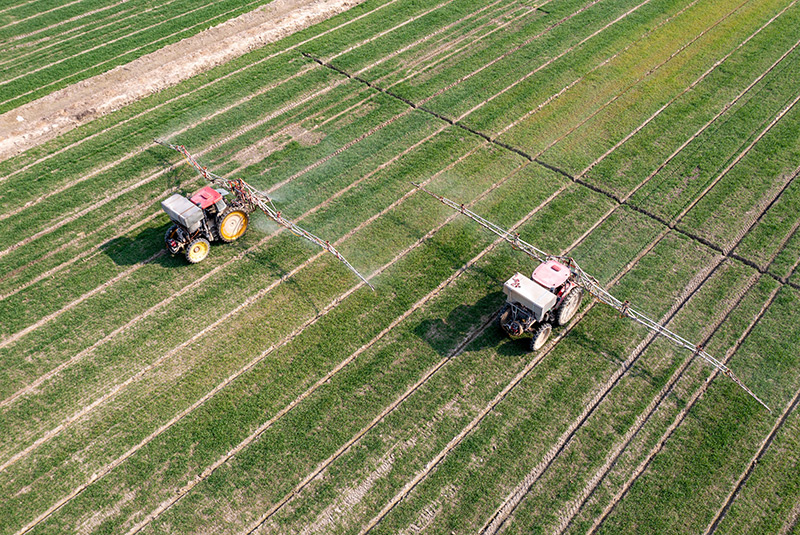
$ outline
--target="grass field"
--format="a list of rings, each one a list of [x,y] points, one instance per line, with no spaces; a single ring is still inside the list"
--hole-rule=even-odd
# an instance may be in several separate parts
[[[798,533],[800,529],[800,351],[800,185],[800,5],[794,0],[444,0],[431,2],[372,0],[0,163],[0,331],[0,533]],[[48,3],[43,0],[14,3],[0,9],[0,33],[4,43],[47,38],[40,56],[21,46],[4,58],[0,106],[19,106],[13,95],[74,82],[73,61],[87,75],[190,33],[234,8],[220,1],[197,7],[197,20],[173,16],[198,3]],[[570,254],[609,289],[724,361],[773,409],[770,414],[728,379],[600,304],[591,302],[538,353],[502,336],[495,321],[508,275],[536,267],[531,260],[410,186],[411,180],[458,201],[549,252]],[[249,233],[232,245],[213,245],[208,259],[196,266],[164,252],[163,235],[169,223],[159,203],[174,192],[191,193],[204,180],[152,138],[184,144],[215,173],[241,177],[273,196],[283,215],[334,244],[375,287],[374,293],[331,257],[256,215]]]

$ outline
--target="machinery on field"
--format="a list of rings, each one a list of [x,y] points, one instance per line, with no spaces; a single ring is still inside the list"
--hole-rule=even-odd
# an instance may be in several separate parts
[[[603,288],[597,280],[583,271],[572,257],[551,255],[520,239],[519,234],[510,232],[488,221],[460,204],[430,191],[418,184],[413,183],[417,188],[470,218],[507,242],[514,248],[528,255],[540,263],[529,278],[517,272],[502,286],[507,299],[499,313],[499,325],[512,338],[531,336],[530,344],[531,350],[538,350],[544,346],[552,331],[553,326],[564,325],[572,319],[578,310],[584,293],[616,309],[622,317],[627,317],[707,361],[743,389],[769,411],[769,407],[735,376],[727,366],[706,352],[701,345],[693,344],[632,307],[628,301],[620,301]]]
[[[156,143],[181,153],[187,161],[193,167],[215,187],[205,186],[188,198],[176,193],[161,203],[162,207],[174,224],[166,231],[165,242],[167,250],[173,255],[183,251],[186,258],[190,263],[198,263],[206,258],[210,250],[210,243],[219,240],[228,243],[235,241],[245,233],[249,225],[249,215],[257,209],[263,211],[268,218],[295,234],[317,245],[335,256],[373,290],[372,286],[330,243],[319,238],[283,217],[280,211],[276,210],[269,196],[253,187],[242,179],[227,179],[214,174],[197,162],[184,146],[172,144],[156,139]],[[232,194],[233,198],[226,202],[225,197]]]

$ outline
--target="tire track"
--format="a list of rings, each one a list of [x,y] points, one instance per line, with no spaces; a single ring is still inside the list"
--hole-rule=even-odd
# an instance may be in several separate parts
[[[456,122],[460,121],[472,113],[518,85],[567,54],[573,51],[618,22],[626,18],[633,13],[650,2],[652,0],[645,0],[633,8],[619,16],[594,32],[576,44],[569,47],[541,64],[502,90],[463,113],[455,119]]]
[[[0,40],[4,45],[28,38],[64,25],[69,23],[78,21],[83,18],[105,11],[109,9],[116,8],[130,1],[131,0],[122,0],[102,8],[95,9],[70,18],[61,20],[49,26],[38,29],[25,34],[12,36],[6,39]],[[74,27],[66,32],[53,36],[48,36],[38,41],[64,36],[73,31],[79,31],[89,25],[84,24]],[[0,62],[1,65],[8,62]],[[32,43],[24,43],[27,45]],[[99,22],[104,19],[100,19]]]
[[[26,245],[36,239],[79,218],[97,207],[101,206],[153,180],[167,172],[167,170],[161,170],[142,180],[133,185],[126,187],[112,195],[108,196],[103,200],[68,217],[63,219],[58,223],[31,236],[0,252],[0,258],[6,254],[21,246]],[[336,151],[269,189],[268,191],[272,192],[303,174],[326,162],[331,158],[339,154],[356,143],[368,137],[411,111],[412,107],[404,111],[352,141]],[[4,347],[10,343],[15,341],[32,330],[27,328],[0,342],[0,348]],[[239,130],[235,135],[241,135],[255,127],[254,124]],[[325,92],[330,91],[339,84],[335,82],[319,92]],[[294,108],[306,100],[310,100],[311,96],[293,103]],[[60,315],[55,313],[48,316],[48,321]],[[211,149],[207,149],[198,153],[199,157]],[[47,322],[38,322],[34,325],[40,326]],[[371,40],[371,38],[362,42],[358,47]],[[282,112],[278,109],[273,115]],[[533,38],[527,41],[532,42]],[[341,83],[346,82],[342,79]]]
[[[535,484],[569,445],[576,433],[610,392],[655,339],[656,335],[652,332],[606,383],[601,391],[584,410],[580,417],[574,421],[539,464],[528,474],[484,525],[480,533],[497,533]],[[668,382],[645,410],[607,458],[605,463],[590,480],[590,485],[584,488],[580,496],[560,511],[558,517],[562,520],[554,532],[562,534],[622,454],[660,406],[694,359],[686,359],[674,373]],[[739,303],[760,278],[761,273],[756,272],[743,291],[738,294],[735,302],[714,325],[710,333],[701,341],[701,346],[705,346]],[[723,264],[723,260],[731,258],[730,253],[757,224],[758,217],[754,217],[750,225],[732,243],[721,249],[729,251],[716,260],[710,272],[695,289],[696,292],[715,272]],[[761,217],[780,198],[800,171],[799,167],[794,174],[773,197],[770,203],[761,209]],[[677,313],[688,302],[688,298],[681,301],[679,307],[672,310],[660,322],[671,321]],[[661,233],[665,235],[672,227],[668,227]],[[671,223],[677,224],[679,217]]]
[[[712,381],[718,374],[718,370],[714,369],[709,377],[693,395],[668,428],[648,455],[636,469],[631,477],[626,481],[621,490],[617,493],[603,512],[594,522],[588,533],[595,533],[600,526],[627,492],[630,487],[644,471],[658,452],[660,452],[666,442],[678,426],[682,423],[689,411],[702,394],[707,390]],[[782,286],[778,285],[771,293],[764,305],[737,341],[726,353],[721,362],[726,364],[748,336],[774,300]]]
[[[577,78],[565,86],[559,91],[543,101],[535,108],[527,112],[501,129],[491,136],[494,140],[498,138],[507,131],[516,126],[548,105],[582,81],[589,75],[609,63],[634,46],[640,43],[647,37],[682,14],[687,10],[697,4],[700,0],[693,0],[674,14],[665,19],[617,52],[613,54],[600,63],[593,67],[583,75]]]
[[[116,282],[125,278],[142,267],[154,261],[164,255],[166,251],[162,250],[145,260],[138,262],[132,267],[119,273],[107,281],[82,295],[57,311],[46,316],[12,335],[0,340],[0,349],[4,348],[20,339],[24,336],[48,323],[54,319],[95,295],[105,290]]]
[[[639,132],[667,108],[685,94],[693,89],[718,67],[755,37],[764,29],[787,11],[788,9],[796,4],[796,0],[793,1],[750,35],[733,49],[719,59],[699,77],[680,93],[676,95],[654,113],[645,121],[604,153],[601,157],[581,171],[578,176],[582,177],[595,165],[601,162],[609,155]],[[742,94],[746,92],[773,70],[776,65],[797,48],[800,44],[800,39],[799,41],[780,57],[772,66],[749,85]],[[725,111],[737,101],[739,97],[730,102],[730,104],[723,108],[723,112]]]
[[[348,296],[364,285],[361,281],[341,295],[337,297],[312,318],[308,320],[279,342],[272,345],[244,367],[235,372],[193,404],[172,419],[116,460],[105,467],[87,482],[74,490],[66,497],[59,501],[33,522],[18,533],[25,533],[68,503],[90,485],[106,475],[146,445],[210,399],[237,378],[251,369],[276,350],[286,345],[333,309]],[[333,244],[338,245],[355,234],[414,194],[416,190],[412,190],[383,210],[350,231]],[[369,275],[370,279],[383,272],[412,250],[429,238],[432,233],[430,232],[396,256],[391,261]],[[273,283],[273,287],[286,280],[323,255],[325,251],[321,251]],[[478,150],[480,145],[429,178],[427,183],[456,165]],[[274,422],[312,392],[308,392],[296,399],[270,420]],[[329,378],[355,358],[354,356],[340,364],[325,376]],[[148,523],[183,496],[172,497],[169,505],[144,522]],[[315,391],[326,380],[321,380],[313,387]],[[140,524],[136,529],[137,531],[143,528],[145,524]],[[199,480],[190,483],[195,486]],[[202,480],[209,475],[204,473]],[[268,292],[263,292],[262,298]],[[200,338],[196,334],[195,339]]]
[[[231,139],[236,136],[241,134],[242,130],[239,131],[239,132],[223,140],[200,152],[200,153],[197,154],[200,155],[204,154],[212,149],[217,147],[224,143],[227,139]],[[309,168],[306,169],[306,171],[311,170],[309,169],[319,165],[324,162],[322,162],[321,161],[314,164]],[[2,402],[0,402],[0,407],[4,406],[4,405],[8,404],[9,400],[5,400]],[[364,68],[360,71],[359,72],[367,70],[367,69],[372,67],[375,63],[373,63]],[[21,391],[11,397],[15,399],[18,398],[20,394],[21,396]],[[43,380],[38,380],[34,383],[36,384],[41,384],[41,382],[46,379],[41,379]],[[367,101],[370,97],[367,99],[363,100],[359,103],[357,105]],[[252,126],[246,128],[250,129],[254,128],[256,127],[251,125]],[[347,189],[349,189],[356,185],[357,184],[351,184],[350,188]],[[272,189],[270,189],[270,192],[274,191],[275,187]],[[286,181],[284,181],[284,182],[280,184],[286,184]],[[323,91],[329,90],[327,89],[323,89]],[[385,163],[381,168],[386,165]],[[364,137],[366,136],[362,136],[362,140]],[[0,253],[0,256],[2,256],[2,253]],[[342,193],[341,191],[340,194]],[[22,389],[25,390],[27,389]]]
[[[40,55],[39,61],[46,60],[47,56],[41,54],[48,49],[66,44],[67,42],[85,37],[88,32],[96,32],[110,26],[120,25],[125,21],[164,8],[177,0],[169,0],[156,7],[152,7],[136,11],[132,14],[126,16],[120,11],[102,19],[73,27],[60,34],[45,36],[39,42],[54,40],[49,44],[35,47],[17,56],[11,57],[4,61],[0,61],[0,66],[23,62],[32,55]],[[16,36],[9,41],[13,42],[30,37],[68,23],[77,21],[88,16],[117,7],[130,0],[122,0],[117,3],[60,21],[50,26],[36,30],[27,34]],[[91,27],[92,23],[99,23],[96,27]],[[124,52],[113,59],[126,55]],[[77,33],[79,34],[67,37],[70,33]],[[7,69],[13,69],[17,66],[13,65]],[[113,19],[118,15],[124,15],[119,18]],[[64,51],[57,49],[56,54]],[[207,7],[213,4],[206,4],[202,7]],[[149,46],[156,41],[142,46]],[[33,43],[25,43],[26,46]],[[114,31],[113,27],[110,31]]]
[[[574,126],[540,150],[536,158],[537,158],[580,128],[644,80],[650,76],[684,51],[706,34],[731,16],[752,0],[744,0],[742,3],[719,19],[713,24],[685,43],[675,51],[666,59],[652,67],[614,96]]]
[[[48,10],[43,11],[35,13],[35,14],[25,18],[13,21],[4,25],[0,26],[0,30],[16,25],[20,23],[28,21],[38,17],[70,6],[81,2],[83,0],[72,0],[72,1],[55,7]],[[0,12],[13,9],[22,6],[11,6],[8,8],[4,9]]]
[[[721,521],[726,515],[733,502],[738,496],[741,489],[746,483],[754,470],[757,464],[761,459],[766,451],[771,445],[778,432],[783,426],[790,415],[797,407],[800,402],[800,390],[798,390],[788,404],[781,415],[776,422],[771,430],[762,442],[747,467],[740,476],[731,492],[725,500],[722,506],[717,512],[704,533],[706,535],[715,533]]]
[[[71,424],[87,415],[97,407],[114,397],[119,391],[182,350],[224,322],[260,299],[295,273],[323,255],[326,251],[320,251],[300,266],[271,284],[245,299],[240,305],[223,315],[188,339],[146,366],[122,383],[118,384],[102,396],[65,419],[56,427],[46,432],[38,439],[0,465],[0,472],[24,458],[40,446],[59,434]],[[68,366],[83,359],[98,347],[187,292],[197,287],[210,277],[278,235],[283,229],[279,229],[263,238],[256,244],[215,268],[161,302],[155,305],[123,326],[116,329],[94,344],[3,401],[4,406],[32,391],[46,380],[54,376]],[[444,126],[438,130],[404,150],[404,151],[354,182],[294,220],[299,222],[328,205],[347,191],[371,177],[444,130]],[[359,225],[355,230],[336,241],[336,245],[363,227]],[[163,249],[156,256],[164,255]],[[372,221],[378,216],[374,216],[367,221]]]

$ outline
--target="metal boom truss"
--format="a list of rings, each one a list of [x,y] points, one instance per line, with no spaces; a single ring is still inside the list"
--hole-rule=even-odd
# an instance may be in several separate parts
[[[622,316],[627,317],[644,326],[656,334],[665,337],[681,348],[687,349],[697,356],[701,357],[738,385],[770,412],[770,408],[739,379],[734,374],[727,366],[706,352],[701,345],[693,344],[684,338],[673,332],[630,305],[628,301],[620,301],[603,288],[597,280],[583,271],[572,257],[551,255],[520,239],[519,234],[511,232],[492,223],[458,203],[430,191],[421,185],[412,182],[413,185],[448,206],[472,219],[510,244],[513,248],[521,251],[542,263],[548,260],[555,260],[569,267],[573,281],[596,299],[618,310]]]
[[[270,219],[294,234],[311,242],[332,254],[372,289],[374,289],[370,282],[362,275],[327,241],[320,238],[300,227],[290,220],[283,217],[280,211],[275,208],[270,197],[266,194],[256,189],[242,179],[228,179],[215,174],[200,164],[188,151],[184,145],[174,145],[161,140],[153,140],[157,143],[181,153],[189,164],[193,167],[206,179],[212,184],[229,188],[237,196],[240,201],[253,208],[259,208]]]

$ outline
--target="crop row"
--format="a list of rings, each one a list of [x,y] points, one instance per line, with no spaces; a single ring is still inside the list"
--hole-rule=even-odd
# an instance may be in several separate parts
[[[315,283],[321,276],[318,271],[301,275],[295,271],[298,261],[301,256],[292,251],[293,245],[296,246],[296,242],[280,239],[271,243],[266,250],[260,249],[258,253],[254,253],[262,262],[267,259],[266,252],[270,262],[275,262],[276,270],[276,275],[285,272],[293,273],[291,280],[295,286],[291,288],[284,284],[275,287],[275,291],[270,291],[268,300],[270,304],[277,305],[277,311],[264,310],[265,303],[254,303],[248,311],[247,318],[232,319],[234,326],[229,324],[227,320],[225,324],[231,331],[231,337],[243,342],[239,344],[231,344],[231,339],[219,340],[214,337],[208,347],[188,350],[188,355],[174,362],[167,362],[164,369],[159,369],[155,381],[151,383],[152,375],[148,385],[134,385],[134,391],[140,393],[130,401],[128,405],[115,406],[114,410],[107,413],[99,414],[92,417],[95,424],[89,424],[74,431],[74,436],[72,431],[57,439],[73,441],[77,444],[85,440],[85,436],[80,430],[89,428],[102,429],[110,429],[114,433],[129,426],[131,431],[141,436],[142,431],[133,422],[137,420],[148,421],[146,416],[148,412],[141,409],[134,412],[130,410],[143,400],[141,399],[149,399],[149,396],[155,393],[157,399],[153,400],[152,407],[163,407],[159,410],[166,412],[153,411],[154,414],[174,414],[175,408],[171,404],[174,400],[174,393],[170,388],[175,386],[171,381],[176,377],[185,377],[185,385],[194,385],[192,389],[187,389],[187,396],[197,396],[201,392],[207,391],[213,382],[211,378],[203,379],[204,375],[209,369],[214,370],[216,366],[222,366],[219,370],[215,370],[217,379],[225,374],[224,366],[242,366],[244,355],[235,355],[236,351],[231,347],[250,347],[249,354],[259,354],[258,347],[264,347],[269,344],[268,340],[274,340],[280,337],[280,333],[291,332],[292,325],[298,325],[298,322],[281,325],[286,314],[282,309],[294,302],[291,296],[300,296],[304,299],[308,299],[313,296],[305,292],[296,293],[295,288],[301,289],[304,285],[308,288],[316,288]],[[432,132],[431,128],[440,124],[426,116],[416,112],[407,118],[417,121],[416,126],[410,127],[414,123],[402,122],[407,119],[400,119],[370,137],[362,148],[360,144],[353,145],[344,152],[331,159],[319,158],[323,154],[333,154],[337,145],[342,147],[350,145],[344,141],[348,138],[355,139],[353,135],[358,128],[354,128],[350,134],[342,135],[338,142],[320,147],[316,153],[314,147],[318,147],[322,143],[319,143],[313,147],[307,147],[308,151],[304,152],[295,145],[287,146],[287,150],[294,151],[293,158],[297,154],[308,154],[309,158],[305,166],[297,165],[293,174],[290,162],[282,162],[280,158],[285,158],[286,154],[281,151],[275,152],[274,161],[285,166],[280,172],[280,176],[290,176],[309,167],[308,162],[325,160],[322,164],[310,170],[305,183],[297,182],[296,190],[291,195],[295,198],[289,199],[287,206],[295,206],[299,213],[303,207],[312,207],[316,203],[332,194],[336,189],[326,189],[325,184],[339,184],[340,188],[348,183],[352,183],[356,177],[371,168],[380,167],[380,162],[385,162],[393,152],[380,152],[381,143],[385,142],[393,137],[397,137],[397,133],[409,131],[421,133]],[[401,190],[398,189],[405,179],[401,178],[411,174],[405,166],[396,176],[397,169],[389,167],[395,186],[385,191],[380,187],[382,179],[369,182],[374,185],[368,193],[362,190],[368,183],[353,190],[351,194],[343,197],[341,202],[334,203],[331,207],[308,220],[333,236],[342,235],[344,229],[341,221],[353,221],[354,213],[353,207],[361,205],[352,203],[357,199],[371,199],[370,202],[365,203],[363,215],[359,217],[363,219],[367,214],[374,213],[375,208],[370,203],[374,204],[371,197],[367,193],[374,195],[382,194],[385,206],[392,199],[396,199]],[[375,265],[371,262],[377,262],[376,258],[381,258],[381,253],[385,256],[392,254],[397,251],[400,246],[392,232],[397,232],[398,221],[380,218],[375,222],[385,230],[383,232],[369,233],[369,236],[355,241],[358,243],[347,242],[346,254],[356,260],[354,263],[362,262],[366,265]],[[337,305],[325,318],[308,329],[312,333],[318,324],[320,330],[325,326],[324,332],[320,332],[319,336],[321,347],[328,347],[332,344],[336,347],[345,340],[341,339],[342,335],[339,330],[345,324],[353,324],[353,329],[362,328],[364,321],[348,322],[347,315],[337,316],[337,314],[345,314],[345,309]],[[215,288],[210,287],[207,292],[192,296],[191,301],[188,297],[175,303],[175,311],[169,310],[170,314],[161,315],[157,318],[153,318],[152,323],[142,326],[142,333],[149,335],[159,328],[156,319],[163,320],[161,324],[171,325],[176,324],[178,308],[182,308],[181,315],[186,315],[185,308],[188,305],[200,310],[203,304],[211,300],[221,301]],[[256,287],[259,269],[255,267],[251,269],[243,269],[241,273],[237,273],[237,279],[243,277],[249,280],[226,280],[225,284],[231,286],[231,296],[226,298],[232,303],[237,295],[247,295],[250,290]],[[415,272],[412,264],[397,265],[397,272],[391,280],[395,280],[392,284],[397,284],[398,302],[391,306],[400,306],[400,302],[407,304],[414,301],[408,292],[407,286],[414,286],[414,282],[408,280],[408,272]],[[64,515],[68,517],[72,514],[77,515],[72,517],[93,522],[84,511],[90,510],[80,508],[80,504],[90,502],[97,497],[97,486],[89,486],[87,492],[65,506],[62,514],[61,510],[57,516]],[[436,238],[440,248],[437,252],[441,255],[442,250],[448,251],[456,257],[451,262],[450,266],[460,265],[464,258],[464,252],[459,250],[468,243],[461,239],[453,240],[450,232],[454,232],[446,227],[444,237]],[[491,160],[480,158],[474,169],[464,173],[463,178],[457,180],[447,187],[447,191],[459,192],[467,198],[471,197],[470,192],[466,190],[459,191],[459,186],[464,187],[468,175],[472,181],[474,176],[481,176],[486,173],[485,169],[492,169],[496,167],[491,164]],[[337,290],[334,282],[346,280],[347,274],[337,277],[325,277],[329,281],[325,283],[331,285],[327,289],[323,287],[319,296],[314,296],[314,303],[324,310],[328,310],[327,305],[322,307],[324,302],[323,295],[334,295]],[[363,332],[363,336],[353,340],[353,345],[362,340],[366,340],[371,335],[379,331],[379,327],[386,324],[388,319],[383,319],[380,309],[376,309],[367,316],[375,324],[371,330]],[[530,181],[530,177],[527,181],[521,181],[515,188],[510,184],[501,190],[504,199],[512,198],[516,195],[522,195]],[[120,379],[131,373],[121,368],[117,368],[105,366],[103,361],[99,360],[93,364],[94,373],[105,373],[109,374],[120,373]],[[231,156],[239,153],[235,141],[230,146],[218,149],[219,160],[215,160],[224,168],[226,158],[230,162]],[[137,352],[145,349],[153,351],[153,355],[161,354],[165,350],[169,351],[169,343],[149,343],[152,347],[148,349],[148,343],[137,345],[134,341],[132,346],[137,348]],[[159,227],[156,223],[150,226],[152,232],[148,231],[149,234],[134,238],[133,243],[152,242],[157,243],[159,237],[155,236]],[[294,374],[292,379],[301,381],[305,380],[303,374],[293,369],[289,364],[295,364],[305,358],[298,356],[290,357],[291,362],[287,361],[285,369],[287,373]],[[170,510],[169,516],[176,515],[180,517],[182,511],[187,511],[192,505],[194,498],[197,494],[193,492],[184,501],[179,502],[179,506],[174,513]],[[46,473],[48,463],[51,467],[59,465],[54,459],[59,459],[62,454],[54,447],[53,454],[44,455],[41,461]],[[134,473],[139,473],[141,463],[135,461],[140,458],[138,453],[123,465],[123,472],[130,470]],[[304,319],[313,318],[313,308],[304,307],[297,310],[292,310],[291,316],[296,313],[299,317],[295,321],[299,322]],[[112,458],[136,441],[129,438],[110,450],[107,459]],[[213,142],[214,136],[202,137],[207,134],[199,133],[196,141],[199,146],[207,146]],[[402,108],[394,108],[391,100],[387,97],[379,97],[382,99],[380,109],[387,111],[394,109],[398,111]],[[424,287],[429,289],[441,280],[443,272],[439,271],[432,275],[430,281],[425,283]],[[365,317],[361,308],[368,305],[362,302],[359,306],[355,305],[350,310],[350,317]],[[188,324],[181,326],[185,333],[199,333],[204,331],[190,321]],[[441,156],[434,156],[432,159],[429,154],[421,158],[420,169],[428,169],[429,161],[441,160]],[[392,243],[394,248],[382,252],[373,250],[378,245],[374,242],[382,240],[382,243]],[[426,265],[432,262],[431,258],[438,258],[438,256],[430,256],[417,253],[423,256],[415,260],[418,265]],[[66,397],[66,392],[53,391],[48,395],[53,402],[62,400]],[[91,321],[92,308],[88,302],[83,315],[74,317]],[[570,210],[575,208],[568,202],[560,208],[560,214],[567,216],[578,214],[570,214]],[[280,125],[267,123],[265,126],[273,132],[292,123],[286,122]],[[357,384],[363,385],[363,377],[372,377],[371,373],[383,368],[377,365],[368,372],[361,371],[362,382]],[[397,140],[397,147],[413,145],[414,141],[410,138],[402,139]],[[176,465],[175,474],[180,480],[182,474],[186,474],[188,469],[186,464],[181,468]],[[146,452],[154,452],[159,451],[157,445],[163,446],[159,439],[147,448]],[[216,410],[225,410],[227,404],[219,405],[221,398],[215,395],[213,406],[219,408]],[[134,511],[142,502],[131,502],[126,506],[125,511]],[[108,479],[109,483],[104,479],[103,485],[112,485],[111,488],[119,488],[113,485],[114,478],[113,474],[120,473],[116,471],[111,473],[112,477]],[[275,320],[269,320],[270,329],[265,330],[263,321],[267,318],[273,317],[269,314],[276,314]],[[420,221],[421,227],[414,227],[418,228],[416,236],[419,236],[430,223],[425,223]],[[147,278],[142,278],[132,282],[146,286],[151,284]],[[226,442],[215,447],[217,452],[226,451],[224,447],[229,447],[230,442]],[[262,333],[254,340],[248,340],[246,333],[257,332]],[[403,219],[403,226],[411,227],[417,219]],[[435,155],[451,154],[451,150],[445,149],[434,150]],[[303,194],[307,195],[314,187],[320,191],[314,190],[317,197],[301,198]],[[252,416],[260,419],[264,412],[253,410]],[[594,218],[606,208],[600,204],[594,214]],[[127,411],[134,415],[129,418],[120,418],[120,414]],[[376,152],[375,158],[371,160],[365,160],[365,155]],[[97,384],[101,384],[105,381],[101,375],[96,375]],[[435,166],[428,170],[420,171],[424,176],[433,172]],[[361,294],[353,294],[344,305],[353,303],[352,299]],[[93,451],[85,451],[80,457],[84,455],[91,459]],[[240,425],[240,420],[232,417],[232,425]],[[83,368],[83,376],[92,377],[92,373],[86,373],[88,368]],[[227,473],[231,470],[226,463],[221,471]],[[329,261],[323,267],[327,268],[324,273],[328,273],[331,266]],[[177,335],[173,340],[185,339],[185,334]],[[227,253],[219,252],[227,258],[232,257],[233,252]],[[290,342],[293,348],[299,343],[297,338]],[[221,477],[219,473],[215,473],[214,477],[208,480],[211,481]],[[269,354],[268,358],[272,366],[276,363],[272,361],[273,355]],[[193,432],[192,437],[205,436],[201,433]],[[276,455],[286,451],[279,448],[275,450]],[[578,200],[588,192],[581,189],[582,193],[578,196]],[[74,482],[83,479],[79,476],[69,480]],[[296,394],[299,390],[296,386],[293,391],[290,387],[288,390]],[[226,429],[221,428],[214,433],[225,433]],[[97,439],[98,446],[106,442],[102,439]],[[88,465],[83,475],[84,480],[88,475]],[[267,367],[266,362],[263,367],[259,367],[264,374],[268,372],[262,368]],[[191,448],[195,441],[191,440],[186,444]],[[641,219],[640,215],[630,214],[633,218]],[[92,389],[91,385],[86,385],[86,393]],[[302,353],[309,358],[315,353]],[[51,446],[47,446],[41,451],[48,452]],[[413,237],[409,237],[405,243],[413,242]],[[303,330],[297,337],[305,335],[307,330]],[[603,196],[588,195],[602,200]],[[157,424],[153,423],[148,425],[151,430]],[[458,136],[453,132],[449,133],[454,139]],[[576,201],[574,196],[570,199],[565,199],[565,201]],[[226,306],[222,305],[224,310],[229,310],[230,305]],[[386,357],[397,356],[396,351]],[[455,152],[452,156],[456,156],[464,150]],[[245,246],[253,243],[252,241],[241,244]],[[539,228],[546,228],[540,221]],[[371,300],[369,306],[377,306]],[[212,483],[204,483],[203,489]],[[152,497],[149,503],[153,503],[156,498]],[[195,415],[191,417],[192,421],[199,416]],[[203,337],[197,339],[198,346]],[[362,130],[367,123],[361,123]],[[108,423],[101,423],[105,417]],[[145,499],[145,497],[139,496],[137,500]],[[329,175],[337,175],[335,180]],[[551,216],[551,221],[559,220]],[[209,360],[204,360],[207,355],[210,355]],[[84,395],[82,399],[92,399]],[[77,508],[75,513],[71,513],[73,508]],[[502,172],[502,168],[498,167],[497,171]],[[232,162],[227,165],[232,166],[236,165]],[[462,233],[464,229],[455,229]],[[470,239],[474,238],[474,234],[470,234]],[[154,270],[153,274],[155,279],[157,274]],[[188,303],[195,299],[197,303]],[[74,466],[70,468],[64,470],[74,470]],[[114,505],[109,505],[110,509],[114,509]],[[405,309],[396,308],[397,312]],[[146,510],[153,505],[142,508]],[[435,264],[443,268],[443,264]],[[98,459],[98,463],[102,464],[102,460]],[[230,124],[236,124],[239,119]],[[349,223],[350,228],[355,223]],[[132,295],[137,295],[135,289]],[[40,415],[47,413],[43,410]],[[153,474],[149,473],[148,480]],[[249,392],[253,392],[251,385]],[[419,213],[420,208],[414,211]],[[111,322],[110,327],[116,324]],[[347,347],[356,347],[351,344]],[[188,392],[197,392],[192,395]],[[215,414],[213,411],[206,414]],[[189,519],[185,522],[194,522]],[[208,424],[208,419],[203,421]],[[264,442],[259,438],[259,443]],[[250,451],[249,447],[244,452]],[[73,525],[70,520],[68,525]],[[447,255],[443,255],[447,261]],[[176,279],[180,279],[176,273]],[[212,419],[212,423],[218,423]],[[245,476],[245,472],[239,475]],[[159,518],[159,522],[165,521]],[[515,157],[511,156],[512,162]],[[353,173],[348,175],[349,170]],[[128,357],[132,356],[129,351]],[[123,364],[120,360],[118,365]],[[364,299],[375,299],[372,297]],[[374,320],[381,317],[379,321]],[[263,286],[263,279],[260,284]],[[250,168],[248,172],[254,170]],[[176,320],[171,320],[172,316]],[[276,407],[281,405],[276,403]],[[97,516],[102,519],[102,515]],[[114,520],[109,520],[112,524]],[[43,395],[42,400],[46,399]],[[426,270],[420,270],[421,273]],[[256,328],[260,326],[261,330]],[[224,440],[233,440],[227,438]],[[607,265],[604,269],[608,269]],[[161,296],[169,294],[165,293]],[[227,362],[230,358],[231,362]]]
[[[113,13],[114,20],[107,24],[98,24],[96,28],[82,28],[75,35],[53,36],[59,42],[54,46],[41,45],[41,33],[27,48],[30,52],[3,66],[7,74],[0,82],[0,112],[5,112],[73,83],[103,72],[187,37],[267,3],[267,0],[253,0],[244,5],[232,1],[214,2],[199,6],[195,3],[175,0],[164,5],[156,5],[151,8],[135,9],[126,17]]]

